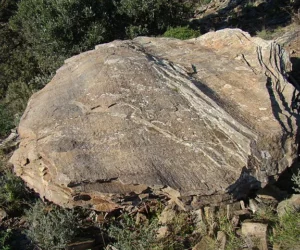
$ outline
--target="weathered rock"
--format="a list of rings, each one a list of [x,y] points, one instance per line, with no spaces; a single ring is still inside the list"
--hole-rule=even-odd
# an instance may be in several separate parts
[[[201,209],[197,209],[192,212],[192,214],[194,218],[193,222],[194,222],[195,227],[195,231],[196,233],[200,233],[200,235],[206,235],[208,230],[208,225],[207,227],[204,211]]]
[[[148,193],[170,196],[183,210],[185,205],[180,199],[184,196],[202,197],[208,204],[210,197],[232,194],[231,199],[238,199],[248,194],[249,190],[263,186],[289,166],[297,156],[297,146],[295,142],[296,124],[296,113],[289,108],[295,89],[283,76],[290,68],[288,55],[274,42],[252,37],[238,29],[227,29],[206,34],[196,39],[184,41],[173,39],[140,37],[130,41],[117,41],[97,46],[95,50],[86,52],[67,60],[47,86],[31,97],[18,129],[21,140],[20,146],[11,159],[16,173],[24,179],[28,185],[49,200],[66,207],[87,206],[100,211],[110,211],[125,204],[140,201],[139,194]]]
[[[168,226],[161,226],[157,231],[157,239],[160,240],[167,237],[170,233]]]
[[[172,222],[176,216],[176,211],[170,207],[168,206],[166,207],[165,207],[163,211],[161,213],[158,218],[160,223],[163,224],[168,224]]]
[[[299,212],[300,210],[300,194],[295,194],[291,196],[291,198],[285,200],[280,202],[277,207],[277,212],[280,217],[287,213],[286,212],[290,211],[295,212]]]
[[[192,249],[193,250],[203,250],[212,249],[216,249],[217,245],[215,241],[215,239],[214,241],[211,237],[207,236],[203,236],[205,237],[202,237],[201,241],[195,245]]]
[[[217,241],[218,249],[221,250],[225,250],[226,246],[227,238],[225,233],[221,231],[218,231],[217,234]]]
[[[250,240],[252,246],[250,247],[257,247],[254,249],[264,250],[268,250],[267,237],[267,230],[268,226],[267,224],[251,222],[246,222],[242,223],[242,234],[249,240]]]

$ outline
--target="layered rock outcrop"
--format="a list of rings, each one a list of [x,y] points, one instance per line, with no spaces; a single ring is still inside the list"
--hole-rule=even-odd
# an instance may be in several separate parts
[[[43,197],[65,207],[87,206],[100,211],[109,211],[123,205],[155,194],[169,196],[184,208],[197,207],[209,202],[242,197],[251,189],[263,186],[292,164],[297,156],[297,144],[295,140],[297,112],[290,107],[297,90],[284,77],[291,67],[288,55],[274,42],[251,37],[239,29],[226,29],[209,33],[198,38],[185,41],[174,39],[140,37],[130,41],[117,41],[97,46],[95,50],[86,52],[68,59],[46,87],[31,97],[18,129],[21,140],[20,146],[11,159],[16,173]]]

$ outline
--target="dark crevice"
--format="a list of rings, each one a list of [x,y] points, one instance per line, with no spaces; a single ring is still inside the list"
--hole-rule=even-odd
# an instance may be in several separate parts
[[[80,186],[84,186],[88,184],[101,183],[109,183],[118,179],[118,177],[113,177],[115,178],[101,179],[91,182],[91,181],[84,180],[86,181],[76,182],[70,182],[67,186],[71,188]]]

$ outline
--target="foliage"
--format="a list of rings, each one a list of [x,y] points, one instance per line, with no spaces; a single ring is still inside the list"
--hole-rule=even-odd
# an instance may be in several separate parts
[[[118,6],[118,12],[122,17],[125,21],[126,35],[130,38],[140,35],[158,35],[163,33],[168,27],[172,27],[180,25],[191,16],[191,7],[179,0],[121,0],[115,4]]]
[[[124,214],[121,220],[112,224],[109,228],[108,233],[111,238],[117,242],[112,245],[118,249],[127,250],[138,250],[151,249],[155,249],[156,241],[156,235],[158,227],[158,220],[156,219],[144,224],[142,223],[136,224],[134,218],[128,214]]]
[[[7,109],[6,105],[0,102],[0,138],[6,136],[9,132],[14,126],[14,122],[13,115],[12,115],[10,110],[8,109]]]
[[[24,208],[24,205],[27,204],[27,201],[29,197],[29,193],[26,188],[23,181],[18,177],[14,175],[14,174],[7,170],[0,176],[0,207],[4,208],[7,213],[14,215],[22,212]]]
[[[200,36],[200,32],[189,28],[190,27],[186,26],[184,27],[168,28],[168,30],[162,35],[165,37],[170,37],[179,39],[184,40],[192,38],[196,38],[196,37]]]
[[[11,247],[9,246],[8,242],[11,236],[11,230],[7,229],[9,230],[1,230],[0,233],[0,249],[3,250],[11,250]]]
[[[297,174],[293,174],[292,178],[293,184],[294,182],[295,187],[292,188],[297,192],[300,193],[300,171],[299,169]]]
[[[18,33],[11,30],[8,25],[3,25],[5,26],[0,26],[0,51],[1,55],[0,60],[0,98],[4,97],[7,90],[9,84],[13,82],[27,82],[39,71],[37,67],[38,67],[30,49],[30,48],[22,36]]]
[[[31,238],[33,242],[43,249],[64,249],[67,244],[73,240],[77,233],[77,229],[76,224],[78,224],[77,216],[73,210],[69,210],[52,206],[47,206],[40,201],[39,200],[26,214],[28,223],[30,225],[27,231],[27,235]]]
[[[200,5],[210,4],[209,3],[213,0],[201,0],[199,1]]]
[[[14,14],[17,9],[17,2],[18,4],[19,0],[0,0],[0,23],[4,23],[7,22],[10,17]]]
[[[274,225],[274,223],[276,223],[278,219],[277,214],[276,214],[274,209],[270,206],[266,206],[265,208],[261,208],[255,213],[253,218],[255,221],[259,221],[269,223],[270,225]]]
[[[280,219],[279,217],[279,222],[275,227],[275,233],[273,237],[273,241],[279,245],[281,250],[282,249],[293,249],[297,248],[300,244],[300,213],[290,210],[285,213]]]
[[[111,0],[96,1],[92,0],[83,1],[79,0],[57,0],[53,1],[35,0],[22,0],[19,5],[18,11],[14,17],[9,21],[14,30],[22,33],[28,43],[31,44],[33,54],[37,60],[42,72],[47,74],[51,73],[59,67],[63,62],[65,58],[90,48],[99,43],[107,42],[113,38],[113,31],[115,7]]]
[[[225,250],[230,250],[241,249],[241,248],[243,244],[243,240],[239,237],[236,234],[235,229],[231,223],[227,218],[226,216],[219,216],[218,219],[219,230],[225,233],[227,237],[226,246]]]
[[[195,227],[191,215],[188,213],[180,212],[182,213],[177,214],[171,222],[167,225],[168,227],[169,235],[164,239],[162,241],[161,249],[170,250],[174,250],[189,249],[193,246],[197,244],[200,239],[200,235],[194,233]]]

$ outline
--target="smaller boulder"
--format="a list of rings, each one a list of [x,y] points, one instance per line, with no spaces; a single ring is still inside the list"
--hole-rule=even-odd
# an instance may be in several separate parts
[[[160,227],[157,231],[157,238],[158,240],[166,238],[170,233],[168,226],[164,226]]]
[[[246,222],[242,223],[242,229],[241,227],[242,233],[242,234],[250,243],[251,241],[251,245],[254,245],[257,249],[262,250],[268,250],[267,239],[267,232],[268,226],[267,224],[252,222]]]
[[[300,194],[295,194],[291,196],[291,198],[285,200],[280,202],[277,207],[277,212],[279,217],[283,216],[287,211],[293,211],[297,212],[300,211]]]
[[[159,217],[159,223],[165,225],[172,222],[172,221],[175,217],[176,215],[176,211],[171,208],[173,207],[167,206],[166,206],[162,212]]]
[[[193,250],[201,250],[214,249],[214,248],[216,245],[215,241],[210,237],[208,236],[204,236],[199,243],[195,245],[192,249]]]
[[[221,250],[225,250],[226,246],[227,238],[226,239],[226,234],[222,231],[218,231],[217,234],[217,239],[218,249]]]

